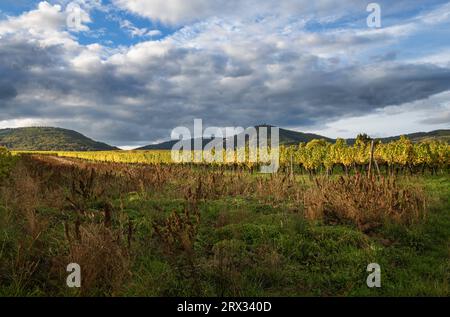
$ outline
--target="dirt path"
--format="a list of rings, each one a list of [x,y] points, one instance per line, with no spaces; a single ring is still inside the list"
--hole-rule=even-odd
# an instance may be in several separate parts
[[[70,166],[77,166],[81,167],[83,166],[83,162],[81,162],[73,160],[66,158],[54,156],[46,155],[45,156],[41,155],[33,155],[32,158],[39,161],[55,165]]]

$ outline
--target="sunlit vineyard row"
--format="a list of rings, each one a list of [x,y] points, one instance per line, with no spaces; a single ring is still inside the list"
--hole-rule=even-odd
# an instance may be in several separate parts
[[[124,163],[157,164],[172,164],[171,152],[167,150],[151,150],[149,151],[91,151],[87,152],[65,151],[13,151],[13,154],[35,154],[56,156],[60,157],[73,158],[93,161],[102,162]]]
[[[302,168],[306,171],[313,172],[321,171],[332,172],[335,167],[340,167],[345,171],[354,168],[368,166],[371,155],[371,140],[362,138],[358,138],[354,145],[348,145],[344,139],[338,139],[335,144],[322,140],[314,140],[308,143],[301,143],[296,146],[281,146],[279,153],[281,167],[293,166]],[[413,171],[421,171],[428,170],[435,172],[448,168],[450,161],[450,147],[447,143],[438,141],[415,143],[403,137],[398,140],[387,143],[375,142],[374,151],[374,159],[378,166],[390,171],[397,169]],[[41,154],[103,162],[154,164],[173,164],[170,150],[151,150],[149,151],[108,151],[86,152],[45,152],[16,151],[15,154]],[[237,151],[223,151],[223,161],[212,163],[214,165],[226,165],[235,164],[238,155]],[[246,156],[247,160],[237,165],[253,168],[256,165],[248,160],[249,154],[247,150]],[[191,151],[192,161],[196,152]],[[204,159],[201,163],[207,163]]]

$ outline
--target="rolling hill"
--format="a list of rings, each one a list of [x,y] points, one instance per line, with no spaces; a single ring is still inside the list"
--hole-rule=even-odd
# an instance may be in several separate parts
[[[75,131],[60,128],[48,127],[30,127],[28,128],[0,129],[0,146],[5,146],[9,149],[13,150],[46,151],[97,151],[120,150],[117,148],[104,143],[95,141]],[[335,142],[335,140],[321,135],[306,133],[280,128],[280,144],[285,145],[290,145],[297,144],[301,142],[308,142],[315,139],[323,139],[329,142]],[[438,130],[430,132],[421,132],[405,135],[414,142],[438,140],[450,143],[450,129],[445,130]],[[135,150],[170,150],[179,140],[172,140],[166,142],[145,146]],[[400,138],[400,136],[381,138],[384,143],[392,141]],[[212,139],[207,138],[203,140],[203,145],[208,144]],[[354,143],[355,139],[349,139],[346,141],[350,144]],[[257,130],[261,127],[271,127],[267,125],[256,126]],[[192,145],[195,140],[191,139]]]
[[[27,127],[29,128],[0,129],[0,145],[5,146],[11,150],[24,150],[47,151],[89,151],[112,150],[117,150],[118,148],[99,142],[97,142],[75,131],[60,128],[46,127]]]
[[[323,139],[329,142],[334,142],[337,140],[316,134],[298,132],[296,131],[280,128],[279,132],[280,142],[281,145],[291,145],[298,144],[301,142],[308,142],[315,139]],[[450,130],[437,130],[435,131],[408,134],[404,135],[414,142],[437,140],[450,143]],[[165,142],[146,146],[135,149],[138,150],[170,150],[179,140],[173,140]],[[379,138],[384,144],[391,141],[398,140],[401,136],[392,136],[394,137]],[[203,139],[203,146],[208,143],[213,139]],[[347,139],[348,144],[353,144],[356,139]],[[267,125],[260,125],[255,128],[264,127],[271,127]],[[193,138],[190,142],[194,142]]]
[[[304,133],[280,128],[279,133],[280,145],[290,145],[297,144],[301,142],[308,142],[315,139],[322,139],[326,140],[330,142],[334,142],[335,140],[319,135],[315,134],[308,133]],[[137,150],[168,150],[172,149],[173,145],[179,141],[177,140],[173,140],[165,142],[146,146],[136,149]],[[211,141],[212,139],[205,138],[207,139],[203,139],[203,145],[205,145]],[[259,128],[264,127],[270,128],[269,125],[260,125],[256,127],[259,134]],[[235,138],[235,145],[236,143],[236,135]],[[192,143],[195,140],[191,140]],[[270,131],[268,128],[268,132]],[[270,132],[269,135],[270,138]]]
[[[450,130],[448,129],[446,130],[437,130],[429,132],[421,132],[409,134],[404,135],[414,142],[419,142],[435,140],[443,141],[449,143],[450,143]],[[396,140],[400,138],[400,136],[396,136],[394,137],[383,138],[382,141],[384,142],[388,142],[394,140]]]

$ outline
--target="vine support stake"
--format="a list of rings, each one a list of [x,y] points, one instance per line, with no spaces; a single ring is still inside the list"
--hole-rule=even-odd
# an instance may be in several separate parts
[[[368,173],[368,176],[371,177],[372,169],[372,163],[374,160],[374,149],[375,143],[373,139],[371,142],[370,157]]]

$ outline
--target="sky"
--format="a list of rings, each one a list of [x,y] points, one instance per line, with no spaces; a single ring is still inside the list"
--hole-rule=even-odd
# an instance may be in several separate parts
[[[131,148],[170,139],[171,130],[179,126],[191,127],[195,118],[203,119],[203,126],[232,127],[248,127],[261,124],[270,124],[299,131],[317,133],[330,137],[353,137],[362,132],[379,137],[450,128],[450,2],[438,0],[385,0],[375,2],[380,6],[381,27],[370,27],[367,22],[369,1],[295,0],[71,0],[0,0],[0,128],[30,126],[56,126],[76,130],[92,138],[123,148]]]

